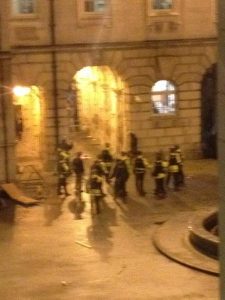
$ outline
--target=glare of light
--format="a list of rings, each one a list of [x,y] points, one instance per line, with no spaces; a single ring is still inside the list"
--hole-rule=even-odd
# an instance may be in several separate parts
[[[76,76],[75,76],[77,81],[88,80],[90,82],[96,82],[98,80],[96,72],[95,73],[91,67],[84,67],[84,68],[77,72]]]
[[[27,95],[31,92],[31,88],[30,87],[20,86],[15,86],[13,89],[13,94],[18,97],[22,97]]]
[[[154,84],[152,88],[152,92],[153,92],[168,91],[166,90],[170,91],[174,91],[175,89],[174,85],[170,82],[166,80],[162,80],[158,81]]]

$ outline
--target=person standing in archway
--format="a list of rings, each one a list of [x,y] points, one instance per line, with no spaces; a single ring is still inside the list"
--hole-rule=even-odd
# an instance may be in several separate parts
[[[130,153],[132,158],[135,157],[138,151],[138,141],[137,136],[133,133],[131,131],[130,136]]]
[[[23,122],[21,117],[18,117],[16,120],[16,135],[18,139],[19,140],[23,139],[22,138],[23,128]]]

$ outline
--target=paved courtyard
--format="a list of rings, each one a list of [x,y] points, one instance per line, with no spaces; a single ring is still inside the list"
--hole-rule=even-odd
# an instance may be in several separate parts
[[[48,197],[38,205],[30,207],[24,207],[17,205],[11,205],[0,211],[0,255],[1,259],[0,270],[1,277],[0,284],[0,299],[7,300],[115,300],[213,300],[220,299],[218,291],[219,277],[194,270],[173,261],[159,253],[153,244],[152,237],[156,229],[166,221],[181,213],[192,213],[208,209],[209,211],[218,205],[217,182],[217,162],[212,160],[185,161],[186,185],[182,191],[176,192],[170,190],[167,198],[163,200],[156,200],[153,195],[153,182],[149,172],[145,182],[147,193],[145,198],[137,197],[131,177],[129,181],[129,200],[127,204],[117,203],[111,197],[109,187],[105,186],[105,190],[108,194],[104,202],[101,215],[93,217],[90,212],[90,204],[88,194],[83,193],[83,206],[78,208],[73,195],[73,178],[71,178],[69,188],[72,195],[64,200],[56,197],[54,191],[55,186],[49,183]],[[75,146],[75,151],[83,150],[93,158],[93,148],[85,140]],[[173,240],[173,232],[168,232],[168,238]],[[46,177],[46,182],[51,181]]]

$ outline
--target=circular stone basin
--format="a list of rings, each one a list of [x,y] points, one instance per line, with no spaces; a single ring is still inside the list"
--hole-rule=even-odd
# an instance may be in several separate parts
[[[217,218],[216,207],[214,211],[203,211],[179,213],[157,228],[153,235],[153,243],[160,252],[169,258],[177,262],[194,269],[218,276],[219,274],[219,262],[217,258],[218,254],[219,239],[216,235],[210,232],[217,226]]]
[[[189,228],[189,236],[191,243],[196,249],[204,254],[213,258],[218,259],[219,238],[217,234],[218,230],[218,214],[217,212],[213,212],[209,214],[204,214],[196,215],[195,218],[190,221]]]

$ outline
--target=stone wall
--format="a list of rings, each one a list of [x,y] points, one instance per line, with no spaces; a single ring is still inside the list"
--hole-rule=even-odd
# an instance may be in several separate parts
[[[12,100],[10,93],[11,71],[10,57],[7,53],[3,55],[0,55],[0,163],[1,167],[0,172],[0,182],[9,182],[15,179],[16,164],[15,149],[15,133],[14,112]]]
[[[1,21],[1,46],[2,51],[8,51],[11,58],[10,69],[8,73],[13,79],[7,85],[12,86],[16,85],[37,86],[43,91],[42,120],[41,156],[45,164],[54,168],[57,142],[65,136],[70,136],[71,121],[67,98],[68,91],[75,74],[83,68],[89,66],[106,67],[110,69],[116,81],[122,81],[122,89],[118,84],[115,95],[118,105],[117,116],[102,118],[102,122],[108,126],[106,131],[105,126],[99,126],[96,137],[102,144],[107,132],[114,132],[111,140],[117,150],[127,150],[129,143],[128,134],[131,130],[138,136],[140,149],[150,156],[161,148],[167,151],[172,144],[180,144],[187,157],[201,157],[201,81],[204,74],[209,67],[217,61],[216,54],[217,50],[216,11],[216,1],[208,0],[200,3],[189,0],[175,0],[172,11],[153,11],[150,0],[143,1],[130,0],[128,6],[127,1],[113,0],[106,15],[97,14],[94,18],[90,17],[82,11],[81,1],[59,1],[48,2],[44,0],[38,1],[37,10],[34,15],[26,16],[18,16],[12,13],[10,1],[2,0],[0,5]],[[174,83],[177,92],[176,115],[153,115],[150,93],[151,89],[156,80],[165,79]],[[10,154],[11,161],[16,160],[11,152],[15,151],[14,126],[7,116],[7,121],[10,128],[10,134],[11,148],[7,148]],[[54,11],[51,12],[49,3],[54,3]],[[53,13],[55,24],[51,24],[51,13]],[[53,29],[55,29],[55,41],[52,40]],[[124,26],[124,16],[126,16],[126,26]],[[10,107],[9,115],[14,108]],[[53,55],[56,61],[54,66]],[[114,118],[113,122],[108,122]]]
[[[95,51],[90,48],[75,47],[69,51],[65,49],[57,53],[57,108],[57,122],[59,139],[70,135],[67,105],[67,93],[74,76],[78,71],[87,66],[107,66],[118,80],[122,80],[124,87],[121,92],[124,105],[120,106],[118,114],[123,115],[123,144],[119,148],[125,150],[128,145],[127,135],[131,131],[138,135],[140,148],[147,154],[151,156],[154,152],[162,149],[166,150],[174,144],[180,144],[187,157],[201,157],[201,124],[200,120],[201,110],[201,82],[203,75],[210,66],[216,62],[216,42],[209,40],[195,41],[167,42],[167,46],[162,42],[136,44],[131,47],[125,44],[107,49],[101,48]],[[43,89],[45,98],[45,124],[44,135],[48,145],[46,149],[46,158],[52,156],[55,150],[56,121],[55,102],[53,95],[51,57],[50,53],[29,53],[25,55],[18,52],[12,59],[13,81],[17,82],[19,78],[22,85],[37,85]],[[175,115],[153,115],[150,94],[151,86],[159,79],[171,80],[177,88],[177,109]],[[104,128],[97,131],[96,138],[101,140]]]
[[[51,33],[52,27],[50,22],[51,10],[51,5],[53,2],[56,36],[56,44],[60,45],[83,44],[91,43],[95,44],[102,43],[135,42],[161,40],[174,40],[208,38],[217,37],[216,24],[216,10],[217,0],[211,0],[198,1],[188,0],[173,0],[173,9],[164,11],[156,10],[152,9],[151,0],[129,0],[124,1],[118,0],[109,1],[110,5],[108,10],[104,13],[85,13],[83,9],[82,0],[58,1],[54,1],[39,0],[37,3],[35,13],[30,15],[17,15],[13,10],[12,1],[5,0],[1,0],[0,8],[1,16],[1,28],[4,28],[1,33],[2,50],[8,50],[16,46],[36,46],[49,45],[51,42]],[[124,19],[126,15],[126,22]]]

